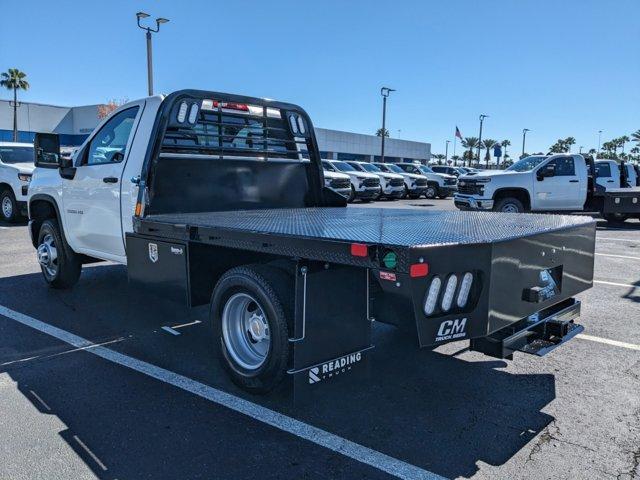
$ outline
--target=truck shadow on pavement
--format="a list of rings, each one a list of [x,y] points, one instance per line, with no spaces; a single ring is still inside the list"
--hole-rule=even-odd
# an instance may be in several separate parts
[[[555,377],[550,374],[511,373],[508,363],[471,353],[454,356],[417,348],[415,338],[381,325],[375,328],[370,379],[355,379],[337,388],[317,392],[309,406],[294,405],[287,385],[268,397],[248,396],[233,386],[212,354],[211,341],[205,322],[181,328],[178,337],[160,330],[161,326],[189,322],[178,315],[166,317],[171,308],[167,302],[129,290],[123,266],[86,267],[77,288],[67,292],[48,290],[38,273],[0,279],[0,304],[97,343],[112,342],[106,347],[145,361],[283,413],[397,459],[445,477],[469,477],[478,470],[478,461],[497,466],[504,464],[555,419],[541,410],[555,398]],[[59,434],[98,478],[355,478],[389,478],[386,474],[163,383],[81,351],[66,353],[73,348],[41,333],[0,317],[0,375],[7,374],[42,414],[55,415],[67,426]],[[530,364],[521,354],[514,363]]]

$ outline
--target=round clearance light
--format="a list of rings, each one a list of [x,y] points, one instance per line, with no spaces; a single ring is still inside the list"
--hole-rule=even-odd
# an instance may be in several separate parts
[[[177,120],[179,123],[183,123],[185,121],[187,113],[188,107],[187,103],[183,101],[179,106],[179,110],[177,116]]]
[[[189,111],[189,115],[188,120],[190,124],[195,124],[197,119],[198,111],[198,106],[195,102],[194,104],[192,104],[190,109]]]
[[[306,133],[306,129],[304,121],[302,118],[303,117],[298,116],[297,120],[299,132],[304,135]]]
[[[433,314],[435,309],[442,282],[440,278],[436,276],[432,281],[426,296],[424,304],[424,312],[427,316]]]
[[[396,253],[392,251],[387,251],[389,252],[385,253],[382,259],[383,264],[386,268],[391,269],[395,269],[397,266],[397,255]]]
[[[453,274],[448,278],[443,297],[441,306],[443,311],[449,311],[452,305],[453,299],[455,292],[457,284],[457,276]]]
[[[467,303],[470,291],[473,281],[473,275],[469,272],[464,274],[462,279],[459,293],[457,299],[457,306],[462,309]]]
[[[289,121],[291,129],[294,134],[298,133],[298,127],[297,120],[295,115],[290,115],[289,117]]]

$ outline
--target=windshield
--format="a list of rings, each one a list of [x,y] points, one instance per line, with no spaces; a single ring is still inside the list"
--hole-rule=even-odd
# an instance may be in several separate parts
[[[367,163],[363,164],[360,165],[366,170],[366,171],[374,173],[378,173],[381,172],[380,168],[377,167],[377,166]]]
[[[33,147],[8,147],[0,147],[0,161],[5,164],[28,163],[34,163],[34,151]]]
[[[386,165],[388,171],[396,173],[405,173],[399,166],[395,165]]]
[[[331,164],[331,163],[324,161],[322,161],[322,163],[324,170],[333,171],[335,171],[335,169]]]
[[[537,166],[548,157],[546,156],[529,156],[521,159],[508,168],[507,167],[506,171],[510,171],[523,172],[530,171]]]
[[[435,173],[430,167],[426,166],[422,165],[424,166],[418,166],[419,170],[423,173]]]
[[[345,172],[353,172],[357,170],[354,167],[344,162],[339,161],[332,164],[339,170]]]

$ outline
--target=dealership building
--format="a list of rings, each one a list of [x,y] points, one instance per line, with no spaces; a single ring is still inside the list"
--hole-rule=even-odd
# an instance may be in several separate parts
[[[32,142],[36,132],[56,133],[60,135],[61,144],[65,146],[79,146],[99,123],[98,112],[99,105],[90,105],[74,107],[66,107],[26,102],[20,102],[18,108],[18,120],[19,142]],[[381,138],[376,136],[321,128],[315,128],[322,159],[378,161],[381,149]],[[411,141],[392,138],[386,138],[385,143],[385,160],[393,162],[412,161],[428,162],[431,157],[431,143]],[[0,141],[12,141],[13,109],[12,102],[0,99]]]

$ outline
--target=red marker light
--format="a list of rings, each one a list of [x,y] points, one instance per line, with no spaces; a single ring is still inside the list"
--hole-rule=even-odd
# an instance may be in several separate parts
[[[359,257],[367,257],[368,255],[368,246],[364,244],[352,243],[351,246],[351,255]]]
[[[428,263],[419,263],[417,264],[412,264],[410,267],[410,277],[414,278],[427,276],[429,272],[429,268]]]
[[[249,111],[249,109],[247,105],[233,102],[223,102],[213,101],[213,107],[216,108],[219,106],[224,109],[229,109],[243,111]]]

